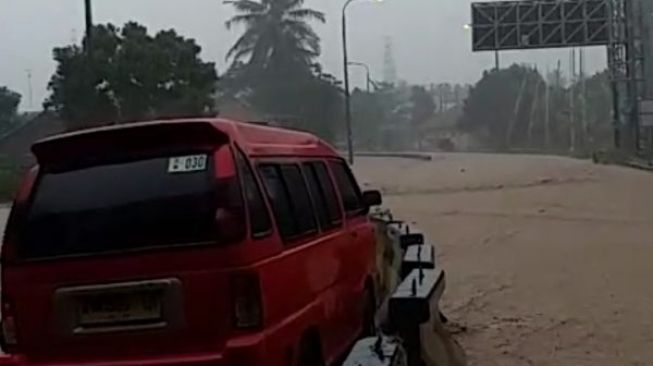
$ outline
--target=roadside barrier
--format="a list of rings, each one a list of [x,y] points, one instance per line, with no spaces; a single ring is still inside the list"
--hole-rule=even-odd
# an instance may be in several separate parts
[[[383,259],[378,260],[380,272],[377,295],[383,300],[377,315],[377,321],[381,335],[376,338],[364,338],[356,344],[346,360],[343,366],[379,366],[383,365],[432,366],[465,366],[463,350],[453,341],[443,325],[446,320],[440,310],[440,300],[444,292],[446,279],[445,272],[436,263],[436,248],[426,242],[424,234],[401,220],[396,220],[390,211],[376,211],[371,216],[377,224],[378,247],[377,252]]]

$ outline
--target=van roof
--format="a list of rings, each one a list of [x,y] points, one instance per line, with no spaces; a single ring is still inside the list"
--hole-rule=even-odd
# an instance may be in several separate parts
[[[182,130],[187,123],[187,126],[210,125],[218,132],[228,136],[230,140],[236,142],[247,155],[256,156],[338,156],[336,150],[323,140],[308,132],[268,126],[261,123],[254,123],[242,122],[218,118],[193,118],[130,123],[82,130],[53,136],[39,141],[34,144],[34,151],[40,145],[55,143],[65,143],[65,140],[72,140],[86,136],[96,136],[111,132],[118,133],[122,130],[129,131],[129,130],[159,126],[172,126],[177,125]]]

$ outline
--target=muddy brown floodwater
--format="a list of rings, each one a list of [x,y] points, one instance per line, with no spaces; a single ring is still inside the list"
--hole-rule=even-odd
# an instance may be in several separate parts
[[[398,159],[362,158],[356,162],[356,171],[360,179],[384,190],[386,204],[399,216],[418,223],[438,249],[440,262],[447,270],[448,284],[444,301],[444,311],[451,320],[451,328],[466,351],[470,365],[497,366],[540,365],[611,366],[634,365],[653,365],[653,196],[653,174],[624,168],[593,165],[589,162],[555,157],[504,155],[437,154],[431,162]],[[0,221],[6,219],[7,209],[0,209]]]
[[[465,349],[470,365],[497,366],[540,365],[610,366],[623,365],[653,365],[653,202],[653,195],[648,192],[653,186],[653,174],[619,167],[597,166],[589,162],[557,157],[471,154],[442,154],[429,162],[395,159],[361,158],[356,162],[356,171],[360,179],[384,190],[386,203],[398,216],[417,223],[437,246],[440,262],[447,271],[448,283],[444,301],[444,312],[449,316],[455,336]]]

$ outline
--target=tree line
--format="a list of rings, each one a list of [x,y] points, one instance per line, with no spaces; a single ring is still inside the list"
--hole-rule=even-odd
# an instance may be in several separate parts
[[[229,3],[237,13],[225,25],[228,30],[238,28],[243,32],[226,55],[230,63],[226,71],[218,75],[215,64],[200,59],[201,48],[194,39],[186,38],[171,29],[152,34],[143,26],[133,21],[119,27],[112,24],[96,25],[92,31],[92,43],[85,39],[81,44],[55,48],[53,53],[57,68],[48,85],[50,95],[43,105],[46,109],[54,112],[72,129],[141,120],[217,114],[216,104],[232,99],[250,107],[267,118],[278,120],[287,125],[309,129],[326,137],[332,137],[335,132],[333,127],[340,118],[342,107],[342,93],[336,78],[324,72],[317,59],[320,54],[320,39],[311,27],[310,22],[325,22],[325,14],[303,6],[304,0],[240,0]]]
[[[237,13],[225,23],[226,30],[237,30],[241,33],[226,55],[229,62],[229,68],[218,74],[213,63],[200,60],[201,48],[195,41],[168,30],[152,34],[141,24],[130,22],[120,27],[111,24],[97,25],[92,31],[92,43],[85,40],[80,44],[55,48],[53,53],[57,68],[48,85],[50,95],[44,104],[46,109],[54,112],[72,129],[149,119],[218,114],[221,103],[235,101],[255,111],[265,119],[277,122],[285,126],[309,130],[331,141],[343,139],[344,95],[341,82],[325,71],[318,61],[321,51],[321,40],[310,25],[327,21],[323,13],[304,6],[304,0],[241,0],[228,3]],[[393,129],[419,128],[436,113],[442,113],[452,104],[459,105],[466,94],[466,87],[444,83],[430,86],[375,83],[372,91],[354,90],[352,94],[355,139],[358,147],[373,148],[396,145]]]
[[[4,86],[0,86],[0,135],[11,128],[11,126],[15,124],[19,117],[18,112],[18,108],[21,101],[21,95],[18,93]]]
[[[227,30],[241,32],[227,54],[228,68],[219,74],[214,63],[201,60],[201,48],[196,41],[169,29],[153,33],[135,21],[119,26],[101,23],[91,30],[92,40],[53,49],[56,70],[48,85],[49,95],[44,104],[45,109],[56,113],[69,130],[109,124],[155,119],[219,114],[221,105],[232,100],[259,114],[263,119],[291,127],[306,129],[334,142],[344,140],[344,95],[341,82],[324,70],[318,59],[321,52],[321,40],[310,25],[327,21],[323,13],[304,6],[304,0],[240,0],[227,3],[235,10],[235,15],[224,24]],[[486,71],[475,85],[441,83],[428,85],[390,84],[372,81],[371,90],[354,89],[351,95],[355,145],[360,149],[456,149],[453,135],[464,134],[473,137],[476,147],[494,150],[529,149],[562,152],[584,151],[610,144],[612,133],[610,120],[611,104],[608,76],[605,72],[594,75],[582,83],[578,80],[565,80],[558,70],[544,75],[532,67],[515,65],[505,69]],[[20,95],[6,88],[0,88],[0,132],[16,119]]]
[[[482,146],[494,150],[529,149],[554,152],[568,152],[574,154],[587,154],[595,150],[612,146],[613,137],[611,92],[609,86],[609,76],[607,71],[597,73],[584,80],[565,80],[559,69],[543,76],[537,69],[527,66],[513,65],[506,69],[485,72],[481,80],[472,87],[459,121],[459,128],[474,135]]]

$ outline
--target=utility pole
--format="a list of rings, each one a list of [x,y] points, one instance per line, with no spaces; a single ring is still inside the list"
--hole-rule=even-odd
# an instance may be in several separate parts
[[[569,90],[570,98],[569,126],[570,140],[570,152],[573,153],[575,152],[576,139],[575,112],[575,93],[574,91],[576,79],[575,80],[576,65],[575,67],[576,55],[575,48],[572,48],[570,52],[571,52],[570,63],[570,86]]]
[[[586,98],[586,84],[584,61],[584,49],[580,47],[579,52],[579,72],[580,82],[581,92],[580,90],[581,98],[581,119],[582,135],[581,140],[584,148],[587,149],[589,141],[587,117]]]
[[[545,99],[545,148],[548,152],[550,145],[550,90],[551,86],[546,82]],[[547,69],[547,75],[549,74],[548,67]]]
[[[500,67],[500,60],[499,51],[497,50],[495,50],[495,70],[498,71],[499,71]]]
[[[86,29],[85,40],[85,46],[87,50],[91,50],[92,40],[93,21],[92,18],[92,0],[85,0],[85,25]]]
[[[637,11],[635,1],[624,1],[626,20],[626,38],[627,66],[629,78],[628,87],[628,113],[626,133],[626,150],[634,154],[640,150],[640,126],[639,105],[638,66],[638,46],[641,41],[638,39],[640,31],[637,22]]]
[[[530,114],[529,116],[527,133],[528,139],[529,148],[533,148],[533,131],[534,121],[536,118],[536,112],[538,107],[540,95],[540,85],[541,79],[540,81],[539,77],[535,83],[534,96],[532,101]],[[534,69],[537,70],[537,67]]]

